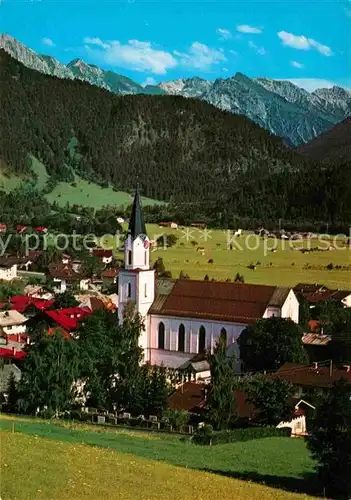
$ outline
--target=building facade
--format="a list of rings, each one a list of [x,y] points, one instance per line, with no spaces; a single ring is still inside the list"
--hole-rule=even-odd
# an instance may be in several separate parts
[[[299,304],[293,289],[281,287],[235,283],[188,280],[155,280],[155,271],[150,268],[150,241],[147,235],[141,208],[139,193],[136,192],[124,250],[124,268],[119,270],[118,289],[118,307],[119,321],[122,323],[127,306],[131,305],[142,317],[145,328],[140,337],[140,345],[144,350],[144,360],[153,364],[166,366],[172,368],[180,368],[197,355],[213,350],[220,337],[225,341],[228,353],[234,353],[237,359],[237,372],[242,367],[239,358],[238,338],[247,325],[255,323],[259,319],[275,316],[290,319],[297,323],[299,315]]]

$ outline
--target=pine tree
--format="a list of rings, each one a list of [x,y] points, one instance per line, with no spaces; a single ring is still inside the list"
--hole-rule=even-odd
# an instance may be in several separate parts
[[[235,360],[234,356],[227,356],[226,351],[226,347],[224,341],[220,340],[217,344],[213,355],[209,355],[209,359],[211,370],[211,387],[208,398],[209,417],[215,429],[220,429],[227,428],[231,421],[235,415],[235,400],[234,396],[235,372]]]
[[[9,413],[16,413],[19,396],[18,388],[17,387],[17,383],[14,375],[12,371],[9,378],[7,393],[8,393],[7,398],[7,402],[6,407]]]

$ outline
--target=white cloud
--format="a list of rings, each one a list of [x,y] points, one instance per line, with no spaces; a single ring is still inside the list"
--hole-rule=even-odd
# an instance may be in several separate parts
[[[236,30],[242,33],[257,34],[261,34],[263,30],[264,29],[259,28],[244,24],[245,25],[237,25]]]
[[[211,66],[227,60],[223,52],[223,49],[219,49],[219,50],[211,48],[206,45],[196,41],[191,46],[187,53],[183,53],[176,51],[172,53],[179,58],[179,62],[181,65],[205,71],[209,71],[211,68]]]
[[[277,33],[279,37],[283,43],[283,45],[291,47],[300,50],[308,50],[315,49],[322,54],[326,56],[330,56],[333,54],[331,48],[303,35],[296,35],[289,33],[285,31],[281,31]]]
[[[221,28],[218,28],[216,31],[218,35],[219,35],[221,40],[228,40],[232,38],[232,34],[229,30]]]
[[[41,39],[43,40],[41,40],[44,45],[52,47],[55,47],[56,45],[52,39],[45,37],[43,38]]]
[[[226,73],[227,71],[228,73],[228,68],[224,67],[223,66],[222,71]]]
[[[171,53],[165,51],[154,47],[150,41],[129,40],[127,44],[123,44],[118,41],[111,41],[105,42],[98,38],[92,38],[86,37],[84,40],[86,50],[97,59],[107,64],[124,68],[132,69],[136,71],[148,71],[155,74],[165,74],[169,68],[174,68],[178,63]]]
[[[264,47],[257,46],[254,42],[250,41],[249,42],[249,47],[255,50],[257,54],[262,55],[262,56],[267,54],[267,53]]]
[[[238,52],[234,50],[229,50],[229,51],[232,55],[237,56],[238,54]]]
[[[301,69],[305,66],[297,61],[293,61],[295,60],[291,61],[291,65],[296,68]]]
[[[147,77],[145,81],[142,84],[143,88],[144,87],[148,85],[157,85],[157,81],[152,77]]]

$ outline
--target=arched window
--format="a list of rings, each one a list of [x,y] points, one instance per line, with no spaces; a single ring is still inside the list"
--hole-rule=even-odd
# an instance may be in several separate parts
[[[183,324],[181,324],[179,325],[178,334],[178,351],[183,352],[185,351],[185,328]]]
[[[205,352],[206,344],[206,331],[204,326],[201,326],[199,330],[199,346],[198,351],[199,353],[203,353]]]
[[[160,322],[158,326],[158,348],[160,349],[164,349],[165,347],[165,326],[163,322]]]
[[[224,327],[221,329],[220,336],[220,342],[224,344],[224,346],[227,346],[227,332],[225,328]]]
[[[128,282],[127,291],[127,295],[129,299],[131,296],[131,284],[132,283]]]
[[[128,265],[132,265],[132,252],[130,249],[128,252]]]
[[[147,250],[145,250],[144,257],[144,265],[147,266],[148,262],[147,255],[148,257],[147,253]]]

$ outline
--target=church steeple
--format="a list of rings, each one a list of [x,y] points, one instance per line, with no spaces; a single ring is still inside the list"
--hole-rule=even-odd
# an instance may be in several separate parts
[[[137,189],[134,198],[129,225],[127,238],[125,242],[125,268],[130,270],[135,269],[142,269],[144,270],[149,269],[150,263],[149,255],[150,249],[150,242],[146,233],[146,228],[143,216],[140,199],[139,190]]]
[[[141,205],[139,190],[137,189],[135,193],[130,221],[129,224],[128,233],[132,238],[133,240],[140,236],[146,236],[146,229],[143,216]]]

